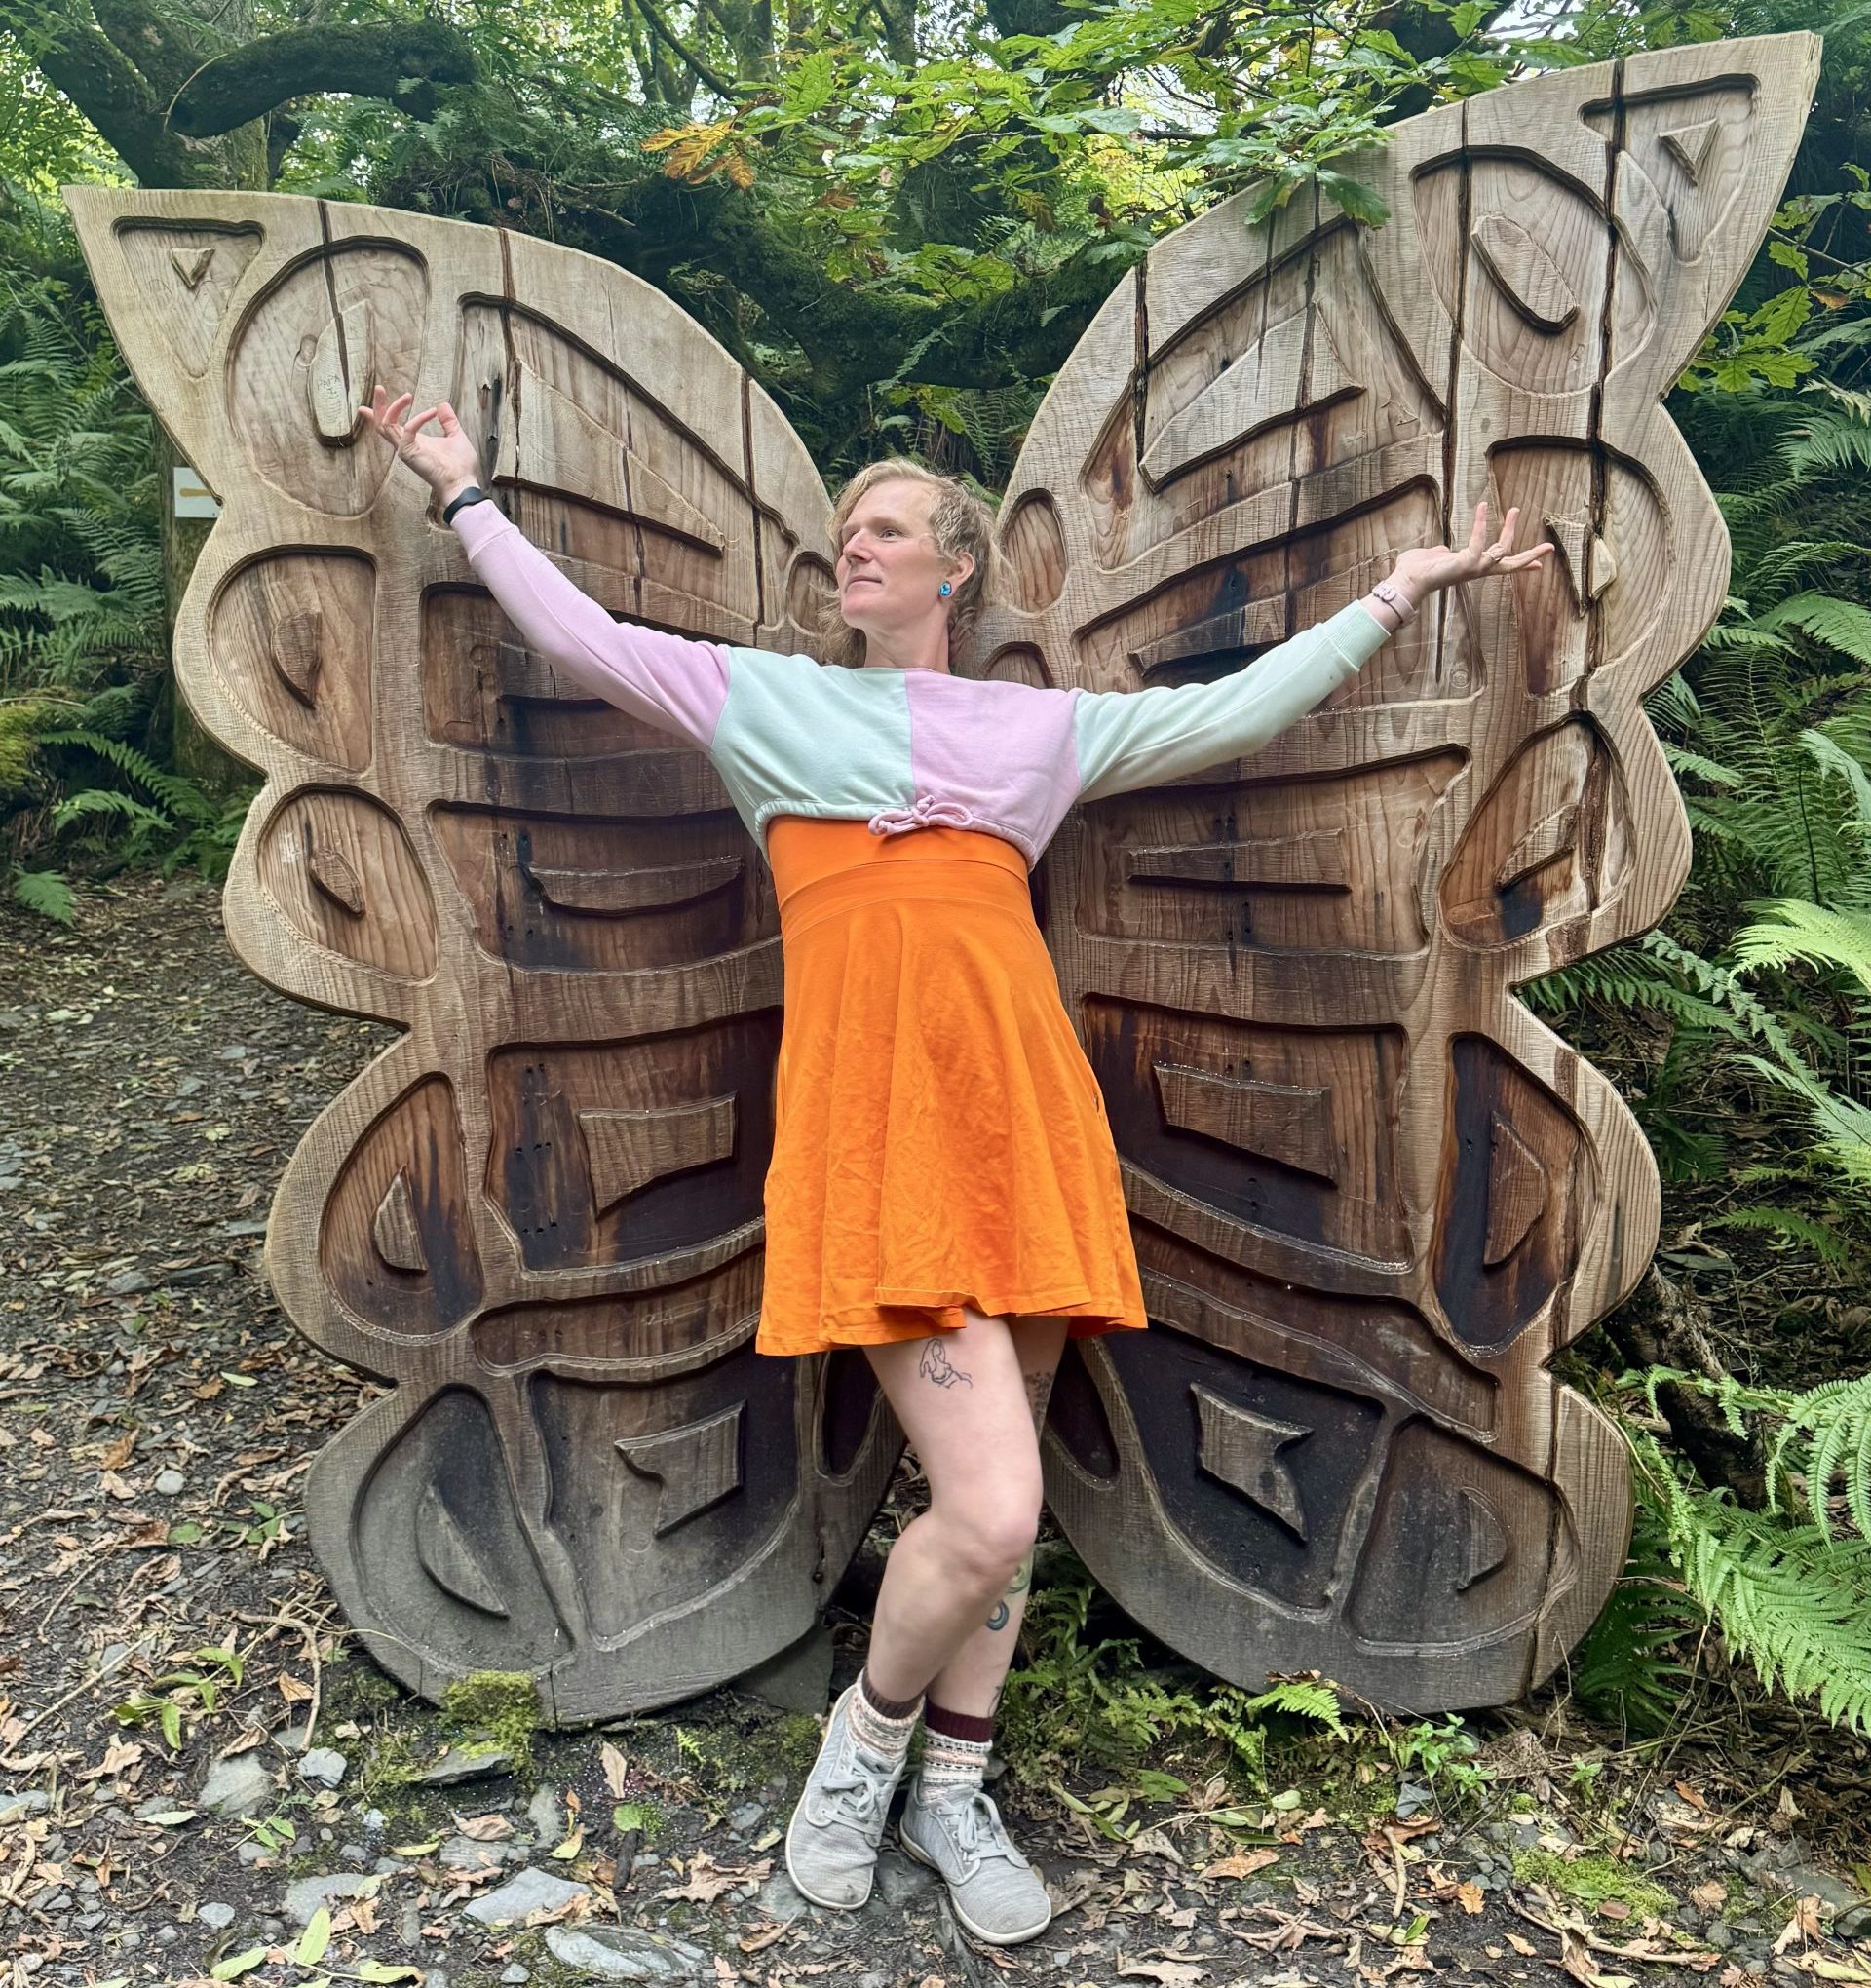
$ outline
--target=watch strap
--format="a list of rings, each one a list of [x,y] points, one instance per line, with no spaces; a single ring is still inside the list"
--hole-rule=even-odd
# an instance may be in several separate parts
[[[488,500],[488,494],[477,486],[471,485],[460,492],[444,507],[441,516],[443,524],[451,523],[456,513],[468,505]]]

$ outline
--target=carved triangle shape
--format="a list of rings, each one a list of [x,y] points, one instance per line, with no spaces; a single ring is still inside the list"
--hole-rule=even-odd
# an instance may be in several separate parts
[[[1197,1384],[1190,1389],[1199,1412],[1199,1467],[1281,1522],[1303,1544],[1308,1536],[1301,1491],[1280,1452],[1313,1434],[1310,1429],[1257,1415]]]
[[[1456,1584],[1456,1591],[1464,1593],[1503,1566],[1509,1553],[1510,1536],[1492,1505],[1471,1487],[1462,1487],[1460,1498],[1466,1524],[1461,1575]]]
[[[1693,184],[1699,184],[1707,167],[1719,129],[1718,120],[1709,119],[1691,123],[1662,133],[1660,141],[1678,162]]]
[[[579,1113],[596,1212],[603,1213],[652,1181],[679,1171],[725,1160],[733,1154],[737,1115],[733,1095],[679,1106],[639,1111],[590,1110]]]
[[[654,1535],[660,1538],[732,1494],[742,1483],[742,1428],[745,1404],[738,1403],[712,1417],[649,1436],[619,1439],[615,1446],[629,1468],[639,1475],[658,1480],[661,1486],[654,1523]]]
[[[1545,1165],[1498,1112],[1490,1120],[1490,1169],[1487,1194],[1487,1223],[1483,1253],[1484,1267],[1493,1269],[1515,1252],[1546,1210],[1550,1195],[1550,1181]]]
[[[505,1621],[510,1611],[460,1524],[433,1483],[425,1487],[417,1507],[415,1524],[417,1555],[426,1572],[447,1593],[477,1612]]]
[[[430,1266],[415,1214],[407,1169],[400,1169],[383,1195],[373,1218],[373,1241],[379,1256],[392,1268],[413,1274],[426,1274]]]

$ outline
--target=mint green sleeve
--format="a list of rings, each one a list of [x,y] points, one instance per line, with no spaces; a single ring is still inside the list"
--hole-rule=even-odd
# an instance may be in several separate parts
[[[1355,674],[1391,633],[1361,604],[1354,602],[1323,623],[1262,654],[1242,670],[1214,682],[1080,695],[1073,713],[1081,800],[1094,800],[1188,775],[1255,752]]]

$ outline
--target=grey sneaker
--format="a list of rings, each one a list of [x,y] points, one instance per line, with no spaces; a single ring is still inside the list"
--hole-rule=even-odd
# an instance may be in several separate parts
[[[894,1761],[864,1745],[852,1728],[849,1703],[858,1687],[854,1682],[832,1706],[823,1741],[788,1826],[784,1847],[786,1868],[795,1888],[811,1902],[839,1909],[857,1909],[865,1903],[872,1888],[876,1858],[893,1794],[907,1761]]]
[[[956,1916],[973,1935],[990,1944],[1007,1945],[1034,1938],[1049,1926],[1052,1909],[1039,1871],[1011,1844],[993,1799],[977,1787],[938,1787],[925,1800],[920,1775],[911,1781],[898,1832],[905,1851],[943,1876]]]

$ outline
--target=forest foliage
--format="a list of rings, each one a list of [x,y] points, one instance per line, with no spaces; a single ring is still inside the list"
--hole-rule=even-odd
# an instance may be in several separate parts
[[[1734,537],[1732,597],[1709,639],[1650,701],[1697,833],[1692,880],[1662,930],[1525,990],[1535,1006],[1613,1075],[1638,1114],[1666,1180],[1665,1247],[1639,1296],[1570,1356],[1569,1377],[1623,1418],[1642,1509],[1629,1575],[1573,1663],[1571,1686],[1590,1711],[1643,1729],[1672,1717],[1712,1618],[1731,1656],[1837,1719],[1871,1726],[1871,19],[1842,3],[1828,22],[1805,0],[1650,7],[1611,0],[1514,10],[1476,0],[1401,0],[1346,10],[1203,0],[572,0],[532,8],[366,0],[0,0],[0,869],[17,898],[54,920],[71,917],[73,882],[130,862],[224,867],[246,799],[177,766],[161,442],[113,348],[55,191],[71,180],[272,188],[521,228],[609,258],[675,297],[771,390],[830,476],[905,448],[996,490],[1048,382],[1117,278],[1164,232],[1249,185],[1261,213],[1316,186],[1372,226],[1386,218],[1359,163],[1398,118],[1546,67],[1797,25],[1828,32],[1821,85],[1782,211],[1740,292],[1671,399]]]

